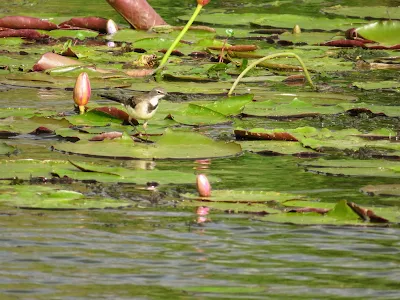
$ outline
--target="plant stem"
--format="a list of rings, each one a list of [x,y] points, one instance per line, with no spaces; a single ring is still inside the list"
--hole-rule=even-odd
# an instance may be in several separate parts
[[[306,78],[310,86],[315,90],[316,90],[316,88],[312,81],[308,71],[304,63],[299,56],[294,53],[278,53],[270,55],[269,55],[259,59],[253,62],[244,70],[242,72],[235,81],[232,86],[228,93],[228,96],[232,96],[231,95],[239,82],[245,75],[247,72],[258,64],[266,60],[271,59],[277,57],[293,57],[297,59],[302,67]]]
[[[198,4],[192,16],[185,26],[171,45],[163,57],[160,64],[159,69],[161,69],[166,63],[168,59],[172,52],[175,48],[184,35],[192,24],[197,16],[201,10],[203,6],[199,4]]]

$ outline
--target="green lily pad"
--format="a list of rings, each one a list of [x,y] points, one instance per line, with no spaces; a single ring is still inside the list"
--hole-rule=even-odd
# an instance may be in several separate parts
[[[72,30],[60,29],[56,29],[58,30],[46,31],[47,36],[48,35],[54,38],[66,37],[82,39],[95,37],[99,35],[99,33],[95,31],[87,30]]]
[[[270,27],[292,29],[295,25],[299,25],[301,29],[312,30],[322,30],[326,31],[341,30],[345,30],[349,28],[354,27],[354,24],[363,24],[367,22],[359,19],[351,18],[337,18],[333,19],[324,17],[316,17],[296,15],[286,14],[270,14],[250,22],[253,24],[260,27]]]
[[[373,196],[397,197],[398,197],[400,196],[400,185],[398,184],[383,184],[381,185],[368,185],[361,188],[360,187],[360,191],[368,195]],[[396,201],[400,199],[396,198]]]
[[[281,41],[289,41],[295,43],[293,44],[300,43],[306,43],[310,45],[320,44],[325,42],[328,41],[332,40],[333,34],[332,36],[332,32],[302,32],[299,34],[294,34],[290,32],[286,32],[278,36]]]
[[[322,225],[340,225],[363,226],[378,226],[381,220],[375,221],[364,221],[355,211],[351,209],[349,203],[344,200],[340,200],[328,213],[324,214],[313,212],[290,212],[278,214],[270,214],[260,218],[262,220],[277,223],[286,223],[304,225],[313,225],[317,224]],[[378,207],[367,208],[374,212],[377,216],[382,217],[390,222],[395,223],[399,222],[400,212],[398,209]],[[386,220],[382,223],[387,224]]]
[[[204,201],[218,202],[239,203],[256,203],[279,202],[283,202],[289,200],[302,199],[306,197],[302,195],[298,195],[287,193],[283,193],[270,191],[266,191],[226,190],[212,190],[212,197],[202,197],[197,194],[192,194],[188,193],[180,195],[185,199]]]
[[[323,17],[310,17],[298,15],[284,14],[264,14],[244,13],[240,14],[230,13],[205,13],[198,16],[195,22],[218,25],[255,25],[259,27],[270,27],[292,29],[297,23],[302,29],[315,30],[323,30],[327,31],[332,30],[345,30],[356,24],[362,24],[367,22],[360,19],[350,18],[341,18],[331,19]],[[179,19],[186,21],[191,17],[182,15]]]
[[[201,201],[185,200],[181,201],[183,202],[179,202],[178,206],[183,207],[192,207],[207,206],[213,210],[222,211],[229,213],[254,213],[259,214],[280,213],[281,210],[270,207],[264,204],[252,203],[235,203],[235,204],[223,202],[207,202]]]
[[[381,21],[359,27],[356,29],[357,33],[361,35],[363,38],[371,40],[388,46],[399,45],[400,43],[400,21],[396,20],[391,20],[389,21]]]
[[[130,137],[125,135],[121,138],[99,142],[80,141],[75,143],[61,143],[54,145],[55,150],[91,156],[136,159],[191,159],[206,158],[227,157],[236,155],[241,152],[241,146],[232,142],[217,142],[201,134],[193,132],[175,131],[167,129],[163,136],[159,137],[155,144],[134,143]]]
[[[211,125],[223,123],[231,122],[231,119],[226,116],[225,115],[213,110],[206,107],[190,103],[187,105],[186,109],[179,111],[174,112],[171,116],[173,120],[179,123],[186,125]]]
[[[6,155],[12,153],[16,148],[7,144],[7,143],[2,142],[1,144],[0,142],[0,155]]]
[[[355,6],[348,6],[337,5],[329,7],[323,8],[322,7],[321,11],[329,14],[348,17],[363,18],[367,18],[386,19],[390,18],[391,19],[399,19],[400,13],[400,7],[378,6],[361,6],[363,7]]]
[[[391,177],[396,178],[400,177],[399,169],[400,171],[400,163],[389,161],[375,159],[373,160],[330,160],[320,159],[318,160],[301,163],[300,166],[304,167],[306,171],[318,174],[326,175],[343,176],[373,177]]]
[[[357,82],[353,82],[353,86],[364,90],[370,90],[389,89],[399,89],[400,87],[400,82],[398,81],[386,80],[388,81],[369,81]]]
[[[170,111],[171,116],[176,122],[187,125],[211,125],[230,122],[233,121],[228,116],[240,114],[246,104],[252,101],[254,95],[248,94],[247,95],[235,96],[226,98],[225,97],[212,102],[206,102],[208,103],[201,102],[186,104],[186,108],[179,107],[179,106]]]
[[[24,185],[18,185],[12,186],[0,186],[0,202],[12,206],[24,208],[49,209],[91,209],[95,208],[99,209],[110,208],[118,208],[130,206],[130,202],[104,198],[90,198],[78,192],[68,190],[64,190],[46,186]]]
[[[197,194],[186,193],[180,195],[184,200],[178,205],[183,207],[192,206],[198,207],[199,206],[206,206],[213,209],[233,213],[255,213],[260,214],[279,213],[283,210],[279,209],[276,204],[291,200],[293,201],[301,199],[306,199],[305,196],[286,193],[282,193],[270,191],[220,190],[212,190],[212,197],[202,197]]]
[[[218,112],[227,116],[233,115],[237,115],[241,113],[246,104],[250,103],[253,99],[254,95],[250,94],[245,95],[235,96],[222,98],[208,104],[203,105],[201,106],[206,107],[214,111]]]
[[[235,133],[238,139],[248,139],[253,141],[239,141],[244,150],[260,153],[272,153],[307,155],[317,155],[313,151],[324,152],[332,150],[344,150],[348,149],[355,150],[366,147],[376,151],[381,150],[388,151],[387,155],[398,155],[400,150],[400,144],[391,142],[391,139],[397,134],[389,130],[377,130],[370,133],[364,134],[354,128],[332,131],[326,128],[320,129],[312,127],[300,127],[293,129],[276,129],[272,130],[260,128],[255,128],[248,131],[237,129]]]
[[[196,178],[194,173],[188,173],[170,170],[162,170],[154,169],[151,163],[144,161],[138,161],[132,165],[137,168],[131,169],[120,167],[114,167],[102,166],[97,164],[80,162],[73,162],[73,164],[67,161],[57,160],[31,160],[22,159],[20,160],[4,160],[0,162],[0,178],[17,178],[23,180],[29,180],[34,177],[52,178],[50,177],[62,178],[66,176],[74,180],[87,180],[108,183],[119,183],[146,184],[149,182],[156,182],[160,184],[186,184],[195,182]],[[215,177],[211,176],[209,178],[210,181],[216,181]]]
[[[340,113],[345,111],[341,107],[335,106],[319,106],[294,98],[290,103],[286,104],[280,104],[274,101],[269,101],[259,102],[256,104],[249,104],[245,106],[244,114],[251,116],[261,116],[273,118],[299,117],[303,117],[314,116],[324,114],[335,114]]]
[[[18,108],[11,107],[7,108],[0,108],[0,119],[10,117],[10,116],[15,117],[22,117],[29,118],[35,116],[43,117],[50,116],[54,114],[54,111],[43,110],[27,108]]]
[[[321,155],[313,149],[308,149],[304,148],[300,142],[282,141],[239,141],[236,143],[239,143],[244,151],[254,152],[255,153],[267,155],[274,155],[278,154],[283,155],[308,156]]]

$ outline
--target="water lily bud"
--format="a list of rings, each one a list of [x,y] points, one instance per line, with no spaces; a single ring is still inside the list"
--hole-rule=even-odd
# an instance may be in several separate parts
[[[198,5],[204,6],[208,4],[210,1],[211,0],[197,0]]]
[[[78,105],[80,113],[83,114],[85,111],[85,106],[89,101],[91,94],[91,87],[88,75],[86,72],[82,72],[78,77],[75,84],[73,92],[73,98],[76,105]]]
[[[107,34],[111,35],[115,34],[118,30],[118,25],[111,19],[110,18],[107,22],[106,26],[107,32]]]
[[[201,197],[210,197],[211,195],[211,186],[205,174],[198,174],[196,180],[196,184],[198,192]]]
[[[292,31],[293,34],[300,34],[301,33],[301,29],[299,25],[295,25]]]

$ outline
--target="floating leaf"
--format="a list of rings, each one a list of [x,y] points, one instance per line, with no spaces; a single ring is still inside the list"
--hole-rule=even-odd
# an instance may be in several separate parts
[[[52,187],[29,185],[16,185],[14,186],[0,186],[0,202],[5,204],[22,208],[51,209],[91,209],[96,208],[100,209],[107,208],[118,208],[130,206],[132,203],[125,201],[97,197],[89,198],[78,192],[67,190],[57,189]]]
[[[116,167],[102,166],[98,164],[78,162],[74,161],[72,165],[69,161],[55,160],[30,160],[22,159],[20,160],[6,160],[0,162],[0,178],[17,178],[23,180],[29,180],[32,178],[39,177],[46,181],[51,180],[52,177],[59,178],[67,177],[73,180],[83,180],[111,183],[145,184],[149,182],[156,182],[159,184],[185,184],[194,182],[196,177],[193,173],[188,173],[170,170],[162,170],[154,169],[154,167],[149,161],[138,161],[131,164],[136,169],[131,169],[120,167]],[[210,176],[210,180],[216,180],[215,177]]]
[[[360,191],[368,195],[373,196],[379,196],[394,197],[399,197],[400,195],[400,185],[398,184],[383,184],[381,185],[368,185],[361,188],[360,187]],[[398,200],[397,198],[395,199]]]
[[[250,116],[261,116],[273,118],[299,117],[305,117],[314,116],[322,114],[336,114],[344,111],[341,107],[335,106],[320,106],[314,105],[296,98],[287,104],[280,104],[276,102],[272,101],[268,101],[260,102],[256,104],[251,104],[247,105],[243,113]]]
[[[302,195],[297,195],[288,193],[284,193],[269,191],[262,191],[228,190],[213,190],[211,197],[202,197],[197,194],[189,194],[191,193],[181,194],[181,196],[185,199],[215,202],[243,203],[253,203],[282,202],[290,200],[306,198]]]
[[[399,19],[400,13],[400,7],[380,6],[369,6],[369,5],[358,7],[360,6],[350,6],[334,5],[336,6],[326,7],[321,9],[322,12],[334,15],[349,17],[363,18],[392,19]]]
[[[374,41],[389,46],[400,45],[400,21],[394,20],[388,21],[381,21],[366,25],[363,26],[356,29],[357,33],[366,39]]]
[[[134,143],[130,137],[126,136],[121,139],[107,140],[100,142],[96,142],[80,141],[76,143],[61,143],[54,146],[56,150],[85,155],[105,157],[139,159],[190,159],[220,157],[227,157],[239,154],[242,151],[240,145],[232,142],[217,142],[199,133],[167,130],[154,144]]]
[[[0,155],[4,155],[11,154],[14,150],[15,152],[15,147],[11,146],[10,146],[6,143],[2,142],[1,144],[0,142]]]
[[[299,165],[303,167],[309,172],[325,175],[344,176],[376,177],[400,177],[400,173],[396,171],[400,169],[400,163],[389,161],[374,159],[376,160],[332,160],[318,159],[320,160],[306,162]]]
[[[231,120],[225,115],[206,107],[190,103],[185,110],[177,111],[172,114],[172,119],[177,122],[182,124],[189,125],[213,125],[215,124],[231,122]]]

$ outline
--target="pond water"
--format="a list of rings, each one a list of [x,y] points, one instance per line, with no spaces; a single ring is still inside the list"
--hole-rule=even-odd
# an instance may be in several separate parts
[[[202,219],[194,210],[180,205],[179,193],[194,192],[194,184],[171,185],[161,186],[160,192],[144,191],[128,184],[96,184],[74,183],[62,187],[83,193],[132,201],[133,206],[121,209],[91,210],[59,210],[21,209],[1,205],[0,224],[3,233],[0,237],[0,299],[267,299],[400,299],[400,229],[397,225],[372,227],[354,226],[298,225],[268,222],[251,214],[231,214],[214,211]],[[365,185],[398,183],[398,178],[323,176],[307,172],[297,165],[311,159],[292,156],[271,156],[245,153],[239,156],[211,160],[206,163],[192,160],[160,161],[152,162],[158,169],[190,172],[203,168],[206,175],[220,179],[213,185],[213,189],[233,189],[251,191],[274,191],[306,195],[324,202],[353,201],[360,205],[373,205],[397,208],[400,203],[399,197],[372,197],[359,191]],[[27,0],[0,4],[0,15],[21,14],[45,17],[53,16],[64,17],[96,15],[124,22],[104,1],[69,1],[65,5],[55,0]],[[72,92],[62,88],[26,87],[7,87],[0,100],[0,107],[44,108],[59,111],[67,111]],[[255,12],[261,7],[276,13],[298,13],[309,15],[318,12],[321,7],[337,5],[365,6],[365,1],[286,1],[283,10],[278,1],[267,1],[272,6],[265,6],[265,1],[215,1],[211,0],[210,8],[237,9],[243,12]],[[349,88],[350,83],[358,79],[393,79],[399,71],[377,71],[363,75],[343,73],[328,78],[348,94],[359,97],[359,101],[374,104],[398,105],[399,92],[366,92]],[[57,138],[53,136],[46,138],[22,136],[6,140],[18,145],[19,153],[11,158],[59,159],[69,155],[51,151],[50,147]],[[352,126],[368,131],[381,126],[399,131],[399,124],[383,118],[354,120],[348,117],[324,119],[326,128],[341,129]],[[150,2],[169,23],[177,23],[177,17],[194,8],[185,1],[170,1],[160,0]],[[70,155],[75,159],[113,166],[138,167],[139,161],[86,158]],[[292,127],[290,121],[255,119],[243,120],[254,127]],[[203,130],[212,138],[231,139],[232,127],[221,125]],[[321,119],[294,120],[296,126],[320,126]],[[277,84],[272,88],[280,91],[307,90],[302,87],[293,87]],[[369,5],[398,6],[398,1],[369,1]],[[252,85],[256,93],[259,85]]]

